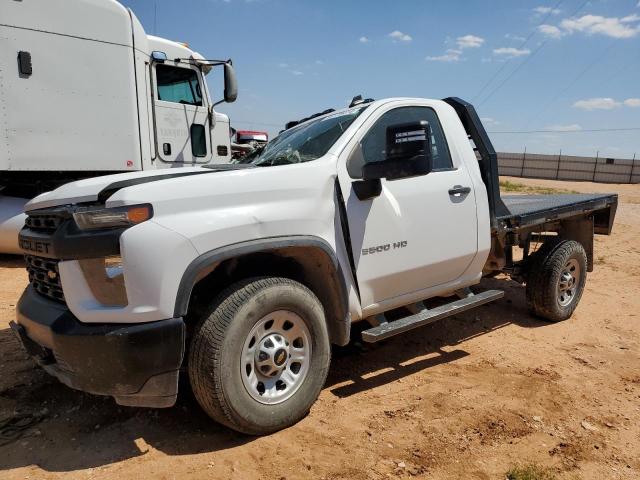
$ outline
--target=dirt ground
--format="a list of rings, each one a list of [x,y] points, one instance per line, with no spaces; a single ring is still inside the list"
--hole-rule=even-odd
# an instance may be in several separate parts
[[[119,407],[111,400],[71,390],[46,375],[29,360],[7,326],[27,278],[20,259],[0,256],[0,479],[57,478],[162,478],[303,479],[454,478],[503,479],[509,466],[530,461],[551,468],[560,479],[640,479],[640,193],[640,185],[633,186],[509,179],[513,182],[588,192],[619,192],[621,200],[612,237],[596,237],[595,271],[590,274],[581,304],[571,319],[555,325],[539,321],[526,312],[523,286],[502,278],[483,281],[484,286],[506,290],[504,299],[364,350],[355,346],[335,351],[327,384],[308,417],[292,428],[264,438],[241,436],[214,423],[203,414],[185,387],[175,408],[156,410]]]

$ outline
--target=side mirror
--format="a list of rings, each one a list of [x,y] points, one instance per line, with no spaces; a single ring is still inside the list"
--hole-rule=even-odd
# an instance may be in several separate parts
[[[232,63],[228,62],[224,64],[224,101],[228,103],[234,102],[237,98],[238,91],[237,90],[237,80],[235,72]]]
[[[427,121],[420,121],[393,125],[386,128],[386,157],[383,161],[365,164],[362,168],[363,180],[372,180],[384,178],[391,180],[429,174],[432,169],[431,130]]]

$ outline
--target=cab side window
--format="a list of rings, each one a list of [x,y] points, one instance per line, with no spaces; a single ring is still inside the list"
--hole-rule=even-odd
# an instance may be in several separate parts
[[[429,123],[432,135],[431,141],[434,171],[451,169],[453,166],[449,150],[441,125],[434,110],[428,107],[399,107],[383,114],[365,135],[349,160],[347,167],[349,173],[352,178],[362,178],[362,166],[366,163],[380,162],[386,158],[386,128],[391,125],[425,120]]]
[[[198,78],[197,71],[190,69],[158,64],[156,70],[158,96],[158,100],[196,106],[203,106],[202,93]]]

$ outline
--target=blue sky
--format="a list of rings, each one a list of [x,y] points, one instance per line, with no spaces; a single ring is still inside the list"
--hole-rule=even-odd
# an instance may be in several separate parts
[[[219,110],[228,114],[234,127],[265,130],[274,135],[287,121],[329,108],[345,106],[356,93],[368,97],[411,96],[438,98],[455,95],[474,102],[498,151],[522,151],[573,154],[640,158],[640,0],[457,1],[404,1],[185,0],[122,0],[125,5],[132,8],[149,33],[184,42],[208,58],[232,58],[239,78],[239,98],[234,105],[221,105]],[[213,92],[221,92],[221,75],[212,73],[208,80]]]

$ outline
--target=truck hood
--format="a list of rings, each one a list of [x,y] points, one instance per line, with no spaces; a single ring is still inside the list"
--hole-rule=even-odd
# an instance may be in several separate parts
[[[228,245],[252,239],[291,235],[312,235],[331,240],[335,234],[335,183],[337,175],[336,156],[328,155],[313,161],[285,165],[229,169],[208,174],[199,174],[145,183],[119,189],[109,196],[105,206],[111,208],[148,203],[153,207],[153,217],[150,222],[164,227],[185,237],[198,252],[205,252],[221,246]],[[126,233],[134,236],[137,228],[133,228]]]
[[[75,181],[64,185],[52,191],[44,193],[34,198],[25,205],[25,212],[33,210],[71,204],[103,202],[111,195],[120,189],[157,181],[166,181],[176,178],[204,174],[211,174],[215,172],[247,168],[252,166],[243,165],[219,164],[195,167],[187,167],[135,172],[101,176]]]

